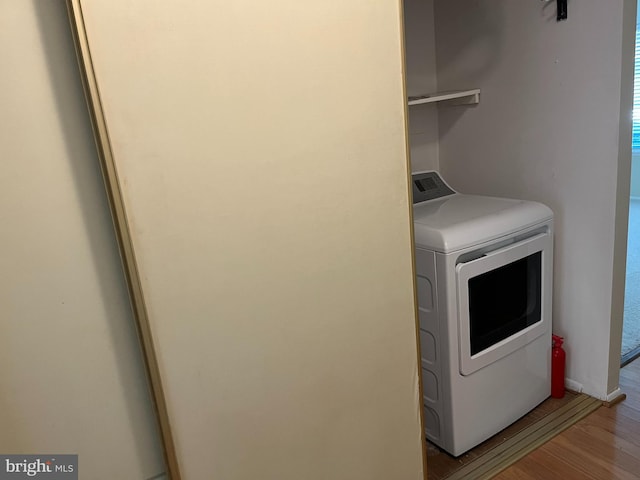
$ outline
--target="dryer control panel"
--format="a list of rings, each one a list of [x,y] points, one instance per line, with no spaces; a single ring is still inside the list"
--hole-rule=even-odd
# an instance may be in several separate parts
[[[412,174],[413,204],[435,199],[450,195],[457,193],[448,186],[436,171],[428,171],[426,172],[420,172]]]

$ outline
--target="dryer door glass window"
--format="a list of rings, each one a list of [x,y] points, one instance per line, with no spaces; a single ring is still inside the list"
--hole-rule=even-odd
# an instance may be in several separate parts
[[[508,264],[469,279],[468,283],[470,342],[471,356],[476,354],[532,325],[541,320],[542,252],[538,252]]]
[[[470,375],[482,368],[514,352],[550,331],[551,313],[550,302],[551,298],[552,238],[547,231],[483,254],[479,257],[456,265],[458,308],[460,374]]]

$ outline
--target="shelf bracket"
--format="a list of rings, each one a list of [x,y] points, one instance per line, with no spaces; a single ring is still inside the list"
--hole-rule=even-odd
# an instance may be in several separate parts
[[[439,105],[448,106],[455,106],[472,105],[480,103],[480,92],[478,92],[462,97],[441,101]]]

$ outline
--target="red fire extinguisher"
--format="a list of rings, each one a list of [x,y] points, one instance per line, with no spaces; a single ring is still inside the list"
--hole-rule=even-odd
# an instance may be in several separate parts
[[[551,392],[551,396],[554,398],[563,398],[565,393],[565,370],[566,354],[562,346],[564,341],[563,337],[556,335],[552,335],[552,340],[553,344],[552,351],[552,357]]]

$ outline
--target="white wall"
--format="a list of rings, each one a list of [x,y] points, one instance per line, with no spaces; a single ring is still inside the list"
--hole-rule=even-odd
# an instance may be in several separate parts
[[[621,43],[621,69],[619,111],[619,126],[617,176],[617,189],[615,201],[614,248],[612,272],[613,276],[611,295],[611,316],[607,389],[608,395],[605,399],[610,400],[620,394],[619,384],[623,318],[626,272],[626,258],[628,226],[632,147],[632,110],[634,91],[635,44],[638,9],[637,0],[623,0],[622,10]]]
[[[81,5],[127,217],[121,224],[130,230],[181,472],[184,479],[415,479],[423,478],[421,412],[419,385],[406,136],[400,1],[343,0],[339,2],[286,0],[232,2],[203,0],[183,4],[153,0],[85,1]]]
[[[616,387],[615,349],[619,358],[620,300],[620,275],[624,275],[624,262],[620,266],[620,255],[624,255],[623,233],[624,207],[616,197],[628,190],[629,154],[624,145],[630,141],[629,71],[623,72],[623,7],[627,9],[626,24],[635,20],[634,2],[589,0],[569,3],[569,20],[558,23],[555,19],[555,2],[497,0],[469,2],[464,0],[435,0],[438,84],[441,90],[474,87],[482,88],[480,105],[470,109],[441,109],[439,119],[439,164],[444,177],[459,191],[536,200],[549,204],[556,216],[554,314],[554,332],[566,336],[567,374],[574,387],[581,384],[587,393],[603,398]],[[624,49],[629,54],[629,28],[625,26]],[[626,68],[633,60],[626,56]]]
[[[404,0],[406,87],[408,95],[413,96],[436,92],[438,88],[437,83],[435,56],[435,34],[433,0]],[[434,104],[411,106],[408,110],[409,116],[409,129],[411,164],[412,171],[438,169],[438,107]]]
[[[2,0],[0,4],[0,56],[3,60],[0,92],[0,218],[3,224],[0,239],[0,379],[0,453],[78,453],[81,479],[144,479],[158,474],[164,469],[141,358],[101,178],[80,82],[64,1],[52,0],[24,1]]]

